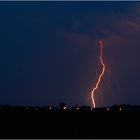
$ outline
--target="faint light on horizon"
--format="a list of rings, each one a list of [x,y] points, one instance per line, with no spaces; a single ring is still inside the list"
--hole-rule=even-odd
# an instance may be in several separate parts
[[[111,109],[107,108],[107,112],[108,111]]]
[[[68,109],[66,108],[68,107],[63,107],[64,110]]]

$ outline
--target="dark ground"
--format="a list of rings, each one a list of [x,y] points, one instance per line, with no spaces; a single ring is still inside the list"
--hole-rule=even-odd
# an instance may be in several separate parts
[[[95,111],[85,110],[49,110],[42,109],[36,110],[37,111],[27,108],[29,109],[21,109],[17,108],[15,109],[1,109],[0,112],[0,138],[34,138],[32,139],[41,138],[73,138],[81,138],[79,139],[86,138],[128,138],[140,138],[140,134],[139,130],[140,126],[140,111],[127,110],[127,111],[122,110],[120,111],[114,110],[116,111],[108,111],[104,109],[99,109]]]

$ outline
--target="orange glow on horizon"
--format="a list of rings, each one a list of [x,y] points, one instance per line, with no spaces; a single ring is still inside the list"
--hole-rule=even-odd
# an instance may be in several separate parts
[[[100,74],[95,86],[95,89],[94,87],[91,93],[91,96],[92,102],[94,109],[96,106],[96,104],[94,98],[95,91],[97,90],[102,77],[105,71],[105,65],[102,58],[102,55],[103,43],[100,39],[99,41],[100,49],[100,61],[102,66],[102,70],[101,74]]]

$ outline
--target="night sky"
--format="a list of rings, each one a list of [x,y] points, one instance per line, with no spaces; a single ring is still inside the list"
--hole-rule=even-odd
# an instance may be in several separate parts
[[[106,65],[106,70],[95,97],[97,107],[108,106],[116,104],[140,104],[140,22],[140,2],[87,2],[66,2],[0,2],[0,104],[17,105],[22,105],[45,106],[50,105],[57,106],[61,102],[65,102],[68,106],[83,105],[92,105],[92,103],[89,95],[97,80],[98,76],[101,71],[101,67],[99,59],[99,45],[98,40],[102,39],[104,43],[103,52],[103,58]]]

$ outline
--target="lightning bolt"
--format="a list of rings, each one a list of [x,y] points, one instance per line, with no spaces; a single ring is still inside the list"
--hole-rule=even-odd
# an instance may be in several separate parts
[[[96,104],[94,98],[95,91],[97,90],[102,77],[105,71],[105,65],[102,58],[103,42],[100,40],[99,39],[100,51],[100,61],[102,66],[102,70],[100,75],[99,76],[95,86],[92,91],[91,93],[91,97],[93,106],[94,109],[96,106]]]

